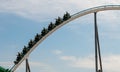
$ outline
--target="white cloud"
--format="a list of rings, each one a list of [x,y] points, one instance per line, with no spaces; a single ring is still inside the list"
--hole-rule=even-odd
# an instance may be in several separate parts
[[[92,7],[103,5],[108,4],[119,4],[120,2],[119,0],[94,0],[90,1],[86,0],[82,1],[84,0],[58,0],[60,1],[52,0],[23,0],[25,1],[21,0],[1,0],[0,3],[0,12],[3,12],[14,13],[27,18],[41,20],[41,19],[44,20],[48,19],[52,17],[53,19],[53,16],[59,16],[57,15],[62,14],[66,11],[69,11],[73,13],[75,13],[84,9],[86,9]]]
[[[33,68],[35,72],[35,70],[41,72],[39,71],[46,72],[56,72],[53,70],[55,69],[51,67],[53,66],[40,62],[29,62],[29,64],[32,71]],[[25,71],[25,63],[23,62],[16,71],[19,72]]]
[[[54,50],[51,52],[57,55],[61,54],[63,52],[60,50]]]
[[[76,57],[74,56],[61,56],[60,58],[61,60],[70,61],[76,61]]]
[[[93,69],[95,69],[95,65],[94,58],[93,56],[85,57],[80,57],[80,58],[73,56],[63,56],[59,58],[62,60],[64,60],[69,62],[68,65],[72,67],[79,68]],[[104,56],[102,57],[103,69],[105,72],[120,72],[119,68],[120,66],[120,55],[106,55],[108,56]]]
[[[120,29],[119,30],[120,24],[119,22],[120,16],[119,12],[120,13],[119,11],[105,11],[103,12],[99,12],[97,15],[97,21],[98,25],[99,35],[105,38],[106,37],[110,39],[120,39],[120,33],[119,35]],[[67,26],[67,30],[68,29],[73,33],[81,36],[81,33],[84,34],[83,31],[84,33],[86,29],[87,31],[86,27],[90,26],[88,27],[92,29],[88,31],[86,32],[89,32],[90,35],[90,31],[92,32],[94,30],[93,25],[94,25],[93,14],[89,14],[91,15],[87,15],[81,18],[78,18],[80,19],[73,22],[69,23],[71,24]]]
[[[102,32],[101,35],[102,37],[114,40],[120,40],[120,36],[119,31],[110,31],[112,32],[106,31],[108,32]]]
[[[29,62],[29,64],[32,71],[33,67],[35,70],[36,68],[38,72],[39,69],[39,71],[46,72],[55,72],[54,69],[55,68],[51,68],[53,67],[49,65],[41,62]],[[13,63],[11,62],[0,62],[0,66],[1,66],[7,69],[8,67],[10,69],[13,65]],[[24,62],[17,68],[16,72],[21,72],[25,71],[25,62]]]
[[[7,67],[8,68],[12,67],[12,62],[0,62],[0,66]]]

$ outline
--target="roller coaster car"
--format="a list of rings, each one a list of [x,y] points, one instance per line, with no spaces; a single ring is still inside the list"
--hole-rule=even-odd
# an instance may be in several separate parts
[[[16,60],[15,62],[14,60],[14,64],[17,64],[22,58],[22,54],[18,52],[18,54]]]
[[[25,45],[22,52],[22,56],[24,56],[29,50]]]
[[[50,31],[55,28],[55,24],[54,24],[51,22],[48,27],[49,32]]]
[[[14,61],[15,66],[17,63],[18,65],[18,61]]]
[[[72,17],[70,15],[67,11],[65,15],[64,13],[63,19],[59,17],[57,18],[55,23],[54,24],[51,22],[46,30],[46,28],[42,28],[44,29],[42,30],[40,35],[38,34],[36,34],[34,41],[30,40],[29,44],[28,42],[28,47],[24,46],[24,47],[21,53],[18,52],[18,54],[16,60],[15,62],[14,60],[14,63],[15,65],[19,63],[19,61],[23,58],[21,57],[25,57],[24,56],[30,49],[31,48],[44,36],[50,31],[56,27],[56,26],[60,24],[64,21],[68,20],[68,19]],[[12,72],[8,69],[5,69],[1,67],[0,68],[0,72]],[[101,70],[97,71],[100,72],[101,72]]]
[[[43,29],[41,32],[41,35],[44,36],[48,33],[48,29],[44,28]]]
[[[35,37],[34,43],[35,42],[36,43],[43,37],[37,33]]]
[[[22,54],[18,52],[17,59],[17,61],[20,61],[22,57]]]
[[[13,72],[8,69],[6,69],[0,66],[0,72]]]
[[[71,16],[67,11],[65,15],[64,13],[63,20],[64,21],[65,21],[69,19],[70,17],[71,19]]]
[[[34,44],[34,43],[31,39],[30,42],[28,44],[28,48],[32,48]]]
[[[62,23],[63,22],[62,18],[58,17],[56,20],[55,24],[56,26]]]

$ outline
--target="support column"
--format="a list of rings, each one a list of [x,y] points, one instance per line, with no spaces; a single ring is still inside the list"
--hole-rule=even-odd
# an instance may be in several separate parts
[[[97,20],[97,13],[95,11],[94,15],[94,19],[95,25],[94,24],[95,32],[95,66],[96,72],[103,72],[102,67],[102,63],[100,50],[99,37],[98,33]],[[100,68],[98,68],[99,65]]]
[[[96,27],[97,23],[96,20],[97,22],[96,17],[96,11],[94,14],[94,23],[95,21],[94,27],[95,31],[94,29],[95,33],[95,66],[96,72],[98,71],[98,62],[97,49],[97,40],[96,31]]]
[[[30,69],[29,63],[27,58],[26,60],[26,72],[31,72]]]

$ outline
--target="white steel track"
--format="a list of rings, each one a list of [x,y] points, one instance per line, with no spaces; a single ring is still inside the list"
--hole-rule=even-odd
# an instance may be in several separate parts
[[[103,5],[105,6],[100,6],[87,9],[79,12],[71,16],[71,18],[65,21],[59,25],[57,26],[49,32],[36,43],[26,54],[19,62],[18,64],[14,65],[14,66],[11,71],[13,71],[14,72],[19,66],[30,54],[38,45],[50,35],[58,29],[61,28],[61,27],[69,22],[70,22],[82,16],[92,13],[101,11],[110,10],[120,10],[120,5]]]

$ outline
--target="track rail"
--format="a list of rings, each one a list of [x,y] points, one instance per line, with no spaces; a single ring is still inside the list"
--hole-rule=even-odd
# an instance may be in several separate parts
[[[65,21],[59,25],[57,26],[49,32],[36,43],[26,54],[19,62],[18,64],[14,65],[14,66],[11,71],[13,71],[14,72],[25,59],[28,58],[31,52],[43,41],[50,35],[58,29],[62,27],[64,25],[65,25],[70,22],[82,16],[92,13],[101,11],[110,10],[120,10],[120,5],[103,5],[105,6],[100,6],[87,9],[79,12],[71,16],[71,18]]]

